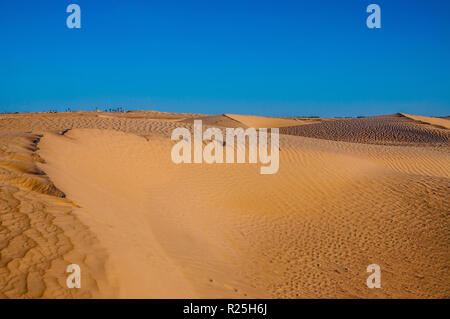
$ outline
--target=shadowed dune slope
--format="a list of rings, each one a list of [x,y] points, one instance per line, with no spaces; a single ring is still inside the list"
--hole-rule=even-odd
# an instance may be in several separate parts
[[[359,143],[363,143],[387,145],[410,145],[433,146],[440,146],[449,147],[450,130],[445,129],[423,124],[399,114],[353,119],[346,119],[330,121],[324,121],[320,123],[293,127],[280,128],[280,133],[331,140]]]
[[[244,124],[240,122],[225,115],[212,115],[210,116],[203,116],[190,119],[186,119],[180,122],[182,122],[192,124],[194,123],[194,120],[201,120],[203,125],[208,126],[222,127],[224,128],[228,127],[231,128],[235,128],[240,127],[244,128],[248,127]]]
[[[443,118],[429,117],[413,115],[405,114],[402,113],[403,116],[410,118],[417,121],[437,126],[443,128],[450,129],[450,120],[447,118]]]
[[[26,189],[45,194],[52,195],[63,198],[64,194],[54,186],[42,170],[37,167],[37,163],[43,163],[43,161],[36,152],[38,149],[37,145],[42,135],[29,133],[11,132],[0,132],[0,183],[2,183]]]

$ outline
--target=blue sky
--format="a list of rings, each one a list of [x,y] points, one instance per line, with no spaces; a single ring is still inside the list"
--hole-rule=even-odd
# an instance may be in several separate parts
[[[303,115],[334,116],[372,115],[402,112],[425,115],[450,115],[450,1],[444,0],[380,0],[248,1],[244,0],[174,1],[170,0],[114,1],[79,0],[65,1],[2,1],[0,5],[0,112],[47,111],[51,109],[91,109],[122,106],[127,109],[150,109],[179,112],[259,114],[281,116]],[[375,2],[381,6],[382,29],[368,29],[366,25],[366,6]],[[66,6],[76,2],[81,8],[82,29],[66,28]]]

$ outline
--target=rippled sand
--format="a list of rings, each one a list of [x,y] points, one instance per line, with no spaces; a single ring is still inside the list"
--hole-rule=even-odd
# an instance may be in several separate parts
[[[450,289],[449,273],[450,255],[450,164],[448,119],[427,118],[403,114],[355,119],[272,118],[236,115],[208,115],[147,112],[109,113],[97,112],[75,112],[71,113],[0,114],[0,298],[322,298],[448,298]],[[258,164],[176,165],[172,163],[170,134],[175,127],[192,127],[193,119],[203,119],[205,125],[229,127],[280,127],[280,168],[276,175],[260,175]],[[80,265],[82,272],[82,289],[66,288],[66,266],[73,263]],[[373,263],[381,265],[382,289],[368,289],[366,266]]]

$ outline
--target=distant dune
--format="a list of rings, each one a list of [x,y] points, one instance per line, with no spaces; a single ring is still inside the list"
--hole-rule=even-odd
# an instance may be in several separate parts
[[[150,111],[122,113],[88,112],[49,114],[0,114],[0,298],[366,298],[449,298],[450,234],[450,158],[448,120],[399,114],[352,119],[267,118],[254,116],[159,113]],[[280,127],[280,168],[276,175],[259,175],[258,164],[174,164],[170,157],[172,129],[180,126],[191,128],[194,119],[202,119],[207,126],[232,127]],[[78,263],[82,270],[82,289],[68,289],[65,284],[67,264]],[[374,262],[382,268],[382,289],[368,289],[366,267]]]
[[[348,142],[386,145],[437,146],[448,146],[450,134],[450,132],[446,127],[448,120],[435,118],[432,119],[433,124],[440,123],[440,128],[433,126],[420,123],[410,116],[407,117],[401,114],[392,114],[394,115],[379,116],[350,119],[339,119],[332,121],[324,121],[320,123],[301,126],[286,127],[281,129],[280,132],[285,134]],[[430,121],[431,118],[426,118]]]
[[[213,115],[209,116],[203,116],[192,118],[185,119],[181,122],[193,124],[195,120],[202,120],[202,124],[206,126],[210,126],[225,127],[234,128],[238,127],[247,128],[245,124],[235,120],[225,115]]]
[[[444,128],[449,129],[450,129],[450,122],[448,118],[443,118],[429,117],[412,115],[404,114],[402,113],[403,116],[410,118],[414,120]]]
[[[202,120],[203,125],[222,127],[227,127],[234,128],[238,127],[247,128],[275,128],[307,124],[320,122],[316,119],[312,119],[300,118],[295,119],[289,118],[283,118],[267,117],[243,115],[227,114],[222,115],[200,116],[199,117],[184,119],[183,122],[188,123],[193,123],[194,120]]]
[[[275,128],[291,126],[317,122],[317,120],[309,119],[307,121],[304,119],[277,118],[270,117],[252,116],[244,115],[226,114],[226,116],[231,118],[238,122],[242,123],[248,127],[257,128]]]

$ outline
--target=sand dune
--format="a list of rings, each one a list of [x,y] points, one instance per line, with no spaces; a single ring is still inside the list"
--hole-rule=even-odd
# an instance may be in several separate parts
[[[80,128],[110,129],[142,135],[156,134],[157,135],[169,135],[175,127],[190,127],[189,123],[179,123],[180,119],[184,119],[188,116],[178,116],[174,115],[170,120],[162,119],[170,116],[166,114],[159,117],[152,113],[146,118],[132,115],[131,118],[126,117],[126,113],[82,112],[74,112],[72,113],[61,113],[51,114],[47,113],[27,114],[20,115],[14,114],[0,115],[0,132],[47,132],[60,133],[65,130]],[[194,113],[193,117],[197,117]]]
[[[224,128],[228,127],[233,128],[239,127],[246,128],[248,127],[245,124],[240,122],[225,115],[212,115],[210,116],[203,116],[187,119],[185,119],[181,122],[192,124],[194,123],[194,120],[202,120],[203,125],[208,126],[212,126]]]
[[[75,204],[66,199],[61,199],[64,195],[36,165],[45,162],[36,154],[37,144],[41,136],[29,133],[0,133],[0,298],[71,298],[114,297],[114,291],[106,281],[104,274],[104,263],[107,255],[98,244],[95,236],[72,213]],[[66,266],[72,263],[77,263],[83,267],[82,279],[85,283],[87,289],[79,290],[69,290],[66,286]],[[105,290],[100,295],[99,290]]]
[[[8,244],[0,247],[0,297],[33,297],[214,298],[355,298],[449,298],[449,199],[450,159],[447,130],[398,115],[360,119],[347,119],[283,128],[284,119],[265,119],[227,115],[204,116],[209,125],[235,125],[279,127],[287,134],[280,137],[280,169],[276,175],[260,175],[258,164],[174,165],[170,158],[170,131],[179,125],[190,127],[192,119],[200,116],[151,115],[155,118],[100,117],[95,114],[49,116],[29,115],[0,117],[2,141],[0,186],[2,203],[0,233]],[[88,284],[75,292],[64,287],[64,267],[70,263],[80,263]],[[368,289],[366,267],[374,262],[382,267],[382,289]],[[7,174],[35,179],[44,186],[34,188],[18,179],[6,178]],[[37,145],[33,141],[42,135]]]
[[[192,124],[195,119],[202,120],[202,123],[206,126],[212,126],[225,128],[227,127],[234,128],[238,127],[245,128],[276,128],[294,126],[320,122],[319,120],[311,118],[283,118],[267,117],[243,115],[229,114],[224,114],[222,115],[218,115],[202,116],[184,119],[183,122]]]
[[[228,114],[224,115],[228,117],[243,124],[247,127],[258,128],[277,128],[282,127],[295,126],[303,124],[315,123],[318,120],[310,119],[300,119],[278,118],[269,117],[253,116],[244,115]]]
[[[438,128],[434,126],[423,124],[400,114],[393,114],[393,115],[370,117],[365,118],[334,120],[335,121],[324,121],[320,123],[301,126],[287,127],[280,129],[281,133],[293,135],[340,141],[386,145],[437,146],[449,146],[450,131],[444,128]]]
[[[447,118],[443,118],[429,117],[413,115],[404,114],[402,113],[404,116],[412,119],[417,121],[426,123],[440,127],[447,128],[445,129],[450,129],[450,120]]]

